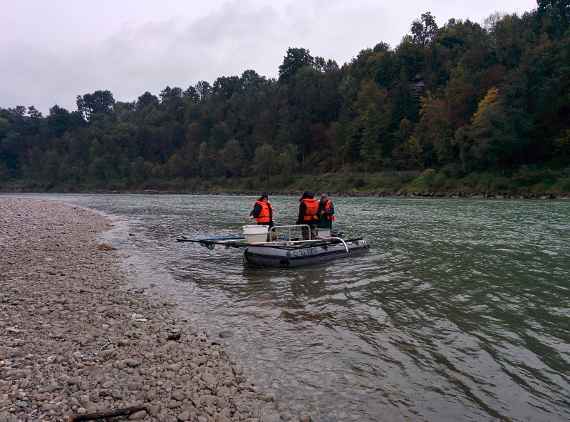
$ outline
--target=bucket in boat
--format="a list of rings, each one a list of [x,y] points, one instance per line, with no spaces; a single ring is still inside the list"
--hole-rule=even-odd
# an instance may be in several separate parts
[[[243,228],[243,233],[245,238],[248,243],[261,243],[267,241],[268,230],[268,226],[260,225],[244,225]]]

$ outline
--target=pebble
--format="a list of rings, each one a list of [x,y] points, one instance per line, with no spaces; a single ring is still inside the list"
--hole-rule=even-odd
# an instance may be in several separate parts
[[[191,416],[189,412],[188,411],[184,411],[178,415],[178,421],[182,421],[182,422],[190,420]]]
[[[166,338],[170,341],[176,341],[180,340],[182,333],[179,331],[172,331],[168,333]]]
[[[222,338],[230,338],[234,335],[232,331],[227,330],[219,332],[219,337]]]
[[[129,416],[129,420],[138,420],[143,419],[147,416],[147,412],[145,410],[141,410],[132,414]]]
[[[147,407],[150,415],[154,416],[158,416],[160,414],[161,408],[159,405],[152,405]]]
[[[182,401],[185,399],[185,395],[183,391],[179,390],[175,390],[172,394],[172,398],[178,401]]]
[[[125,365],[131,368],[134,368],[140,366],[142,362],[140,360],[136,359],[126,359],[123,361]]]
[[[167,404],[167,408],[172,409],[174,409],[181,406],[181,403],[178,401],[174,400],[170,400]]]

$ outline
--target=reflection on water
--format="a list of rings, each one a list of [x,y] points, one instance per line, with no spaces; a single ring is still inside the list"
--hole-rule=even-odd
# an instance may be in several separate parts
[[[544,202],[441,200],[409,200],[366,198],[336,199],[340,226],[345,233],[364,236],[373,246],[370,255],[337,261],[325,266],[287,270],[259,270],[243,268],[240,251],[219,249],[211,251],[196,245],[174,243],[177,234],[195,235],[237,232],[246,219],[253,197],[193,196],[80,195],[64,196],[66,200],[128,218],[131,234],[123,239],[122,247],[128,250],[142,275],[176,298],[184,312],[215,335],[224,331],[224,341],[262,387],[273,391],[284,414],[310,414],[320,421],[432,420],[442,421],[506,419],[510,420],[563,421],[570,419],[570,276],[570,202]],[[295,198],[272,198],[280,222],[293,222],[296,210]]]

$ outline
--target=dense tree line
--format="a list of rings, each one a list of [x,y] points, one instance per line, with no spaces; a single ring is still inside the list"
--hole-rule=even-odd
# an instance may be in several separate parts
[[[411,30],[394,49],[383,43],[360,52],[351,62],[339,67],[334,61],[312,56],[305,48],[289,48],[279,69],[279,79],[268,79],[249,69],[240,76],[219,77],[211,84],[204,80],[189,88],[167,87],[157,96],[145,91],[135,102],[116,102],[111,92],[103,90],[78,96],[76,112],[53,106],[45,117],[32,106],[0,109],[0,180],[31,181],[45,185],[140,186],[150,180],[258,176],[261,182],[273,176],[347,171],[362,172],[439,169],[453,175],[490,170],[508,172],[526,165],[566,169],[570,164],[570,2],[566,0],[539,0],[537,9],[522,16],[493,14],[482,24],[452,19],[440,28],[429,11],[411,25]]]

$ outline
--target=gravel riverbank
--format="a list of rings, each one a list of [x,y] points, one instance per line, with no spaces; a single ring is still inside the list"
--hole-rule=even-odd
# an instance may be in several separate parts
[[[261,394],[245,379],[221,346],[184,320],[177,319],[173,304],[147,296],[143,290],[130,287],[125,276],[119,269],[117,253],[97,240],[97,234],[110,228],[109,220],[92,211],[55,202],[25,199],[1,198],[0,203],[0,344],[0,421],[64,421],[70,416],[140,405],[144,409],[130,415],[129,419],[168,421],[222,422],[227,421],[275,421],[281,419],[272,410],[272,397]]]

